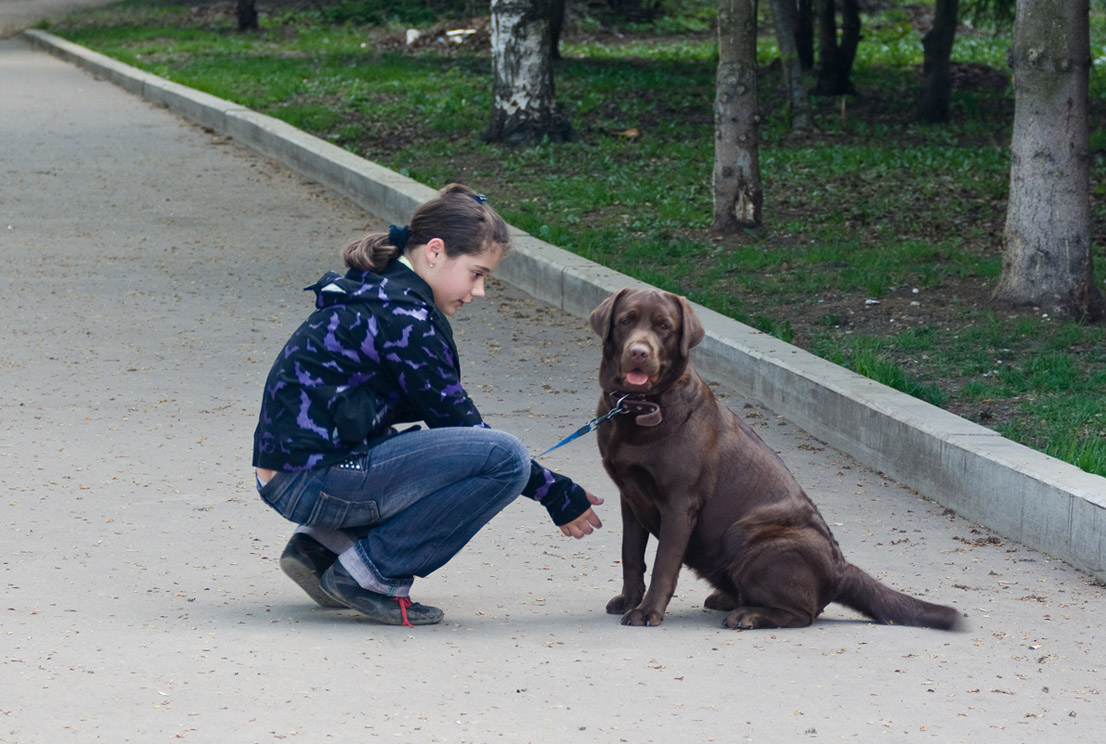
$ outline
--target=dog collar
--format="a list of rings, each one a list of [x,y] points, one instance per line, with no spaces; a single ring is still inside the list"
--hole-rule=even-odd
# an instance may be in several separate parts
[[[648,427],[659,425],[663,419],[660,404],[642,397],[635,397],[630,393],[617,391],[607,394],[616,400],[615,406],[620,407],[629,413],[636,414],[634,421],[638,425]]]

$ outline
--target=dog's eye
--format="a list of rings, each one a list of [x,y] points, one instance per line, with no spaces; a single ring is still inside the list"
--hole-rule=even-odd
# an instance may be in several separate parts
[[[670,324],[666,321],[661,321],[657,323],[657,328],[662,331],[666,332],[670,330],[671,328]]]

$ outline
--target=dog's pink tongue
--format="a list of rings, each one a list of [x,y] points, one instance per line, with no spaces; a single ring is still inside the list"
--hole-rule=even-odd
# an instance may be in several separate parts
[[[638,370],[628,372],[625,376],[626,382],[631,385],[638,386],[647,384],[649,379],[647,374]]]

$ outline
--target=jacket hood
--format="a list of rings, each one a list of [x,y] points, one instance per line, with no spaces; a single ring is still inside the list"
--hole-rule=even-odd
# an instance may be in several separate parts
[[[316,307],[320,309],[342,304],[379,301],[390,302],[408,302],[413,305],[428,305],[433,308],[433,292],[429,285],[414,272],[399,262],[394,260],[379,274],[369,271],[351,269],[344,275],[332,271],[326,272],[316,283],[304,288],[316,293]]]

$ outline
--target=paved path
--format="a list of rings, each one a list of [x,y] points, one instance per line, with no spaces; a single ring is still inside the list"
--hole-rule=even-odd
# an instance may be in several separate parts
[[[0,41],[0,295],[2,299],[0,473],[9,538],[0,549],[0,572],[7,587],[0,622],[0,742],[302,741],[599,742],[882,740],[1099,742],[1105,726],[1106,589],[1059,561],[992,536],[828,448],[730,390],[719,390],[777,448],[821,506],[850,559],[897,587],[966,611],[970,630],[953,634],[869,624],[833,605],[816,625],[804,630],[735,632],[720,628],[720,614],[701,609],[706,587],[686,573],[663,627],[624,629],[602,609],[619,585],[617,505],[590,437],[555,452],[548,461],[606,498],[604,531],[582,542],[562,538],[539,507],[521,500],[499,517],[442,571],[416,585],[416,598],[447,610],[443,625],[413,630],[373,626],[351,613],[315,609],[275,565],[289,527],[261,504],[250,485],[249,446],[263,378],[277,349],[311,306],[303,287],[336,264],[339,245],[380,221],[284,169],[16,40]],[[468,386],[488,419],[540,451],[590,418],[595,393],[596,342],[582,324],[501,285],[455,321]]]
[[[98,6],[108,5],[116,0],[0,0],[0,39],[8,38],[23,29],[28,28],[42,20],[63,15],[75,11]]]

